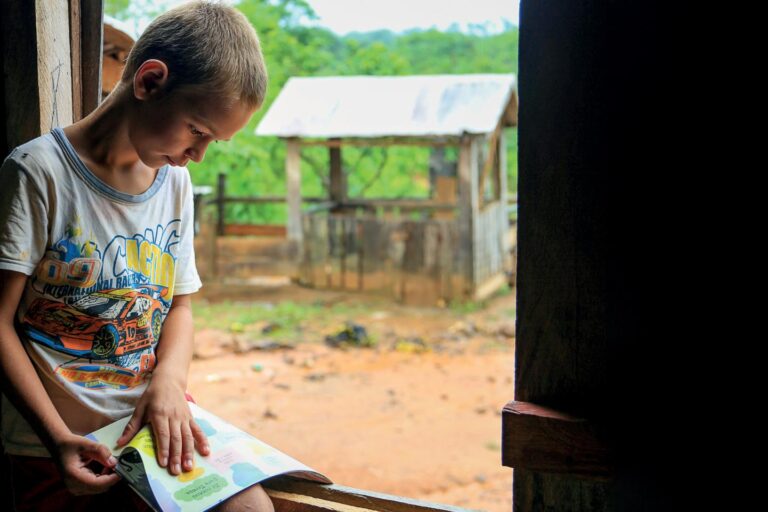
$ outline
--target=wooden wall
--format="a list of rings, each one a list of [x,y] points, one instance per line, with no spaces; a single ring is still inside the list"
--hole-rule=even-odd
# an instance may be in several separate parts
[[[709,111],[702,99],[696,38],[685,35],[688,12],[655,2],[568,1],[522,2],[520,46],[518,281],[515,399],[547,406],[588,419],[599,427],[617,468],[614,480],[606,484],[562,474],[535,472],[518,466],[514,473],[514,511],[627,510],[694,510],[724,489],[717,481],[725,473],[706,460],[718,450],[693,440],[708,424],[701,415],[720,376],[705,370],[725,366],[706,360],[729,351],[711,352],[702,334],[713,321],[704,317],[705,277],[703,245],[690,235],[701,230],[694,219],[705,198],[694,193],[700,186],[706,152],[701,149]]]
[[[373,292],[385,295],[406,303],[432,306],[455,299],[463,299],[464,281],[458,247],[460,246],[458,230],[455,221],[437,219],[417,220],[405,218],[383,218],[370,215],[362,216],[323,213],[303,214],[304,241],[299,268],[300,283],[318,288]]]

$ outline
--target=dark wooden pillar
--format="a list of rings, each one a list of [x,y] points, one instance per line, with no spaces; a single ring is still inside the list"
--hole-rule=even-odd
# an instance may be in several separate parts
[[[329,193],[331,201],[339,203],[344,201],[347,197],[347,185],[346,176],[343,170],[342,159],[342,149],[340,144],[329,146],[330,177],[329,182]],[[339,139],[330,139],[333,141],[341,143]]]
[[[706,353],[701,344],[701,321],[688,313],[701,300],[699,290],[706,277],[694,275],[703,255],[687,244],[695,224],[687,222],[696,172],[701,158],[692,134],[701,134],[706,108],[695,100],[698,86],[690,68],[687,37],[678,36],[683,25],[676,25],[674,14],[652,2],[568,1],[522,2],[520,49],[518,288],[515,399],[549,407],[589,420],[610,450],[616,473],[609,482],[517,467],[514,473],[514,511],[663,510],[689,508],[716,490],[696,483],[709,466],[702,462],[711,450],[694,443],[692,436],[704,423],[693,420],[708,387],[700,361]]]

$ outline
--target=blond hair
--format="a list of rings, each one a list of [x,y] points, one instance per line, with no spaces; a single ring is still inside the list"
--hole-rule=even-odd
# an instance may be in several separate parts
[[[181,91],[216,95],[254,107],[260,107],[266,94],[267,72],[256,31],[244,15],[234,8],[218,2],[193,1],[174,8],[156,18],[146,29],[135,43],[129,55],[120,82],[131,82],[136,72],[143,62],[154,58],[165,63],[169,70],[169,81],[165,92]]]

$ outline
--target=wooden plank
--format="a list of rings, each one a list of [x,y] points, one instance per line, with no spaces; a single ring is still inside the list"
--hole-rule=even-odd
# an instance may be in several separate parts
[[[358,512],[362,510],[398,512],[427,512],[431,511],[452,512],[464,512],[468,510],[459,507],[435,503],[338,485],[326,485],[283,477],[278,477],[264,482],[263,486],[275,503],[277,510],[335,510],[349,512]],[[290,508],[281,508],[285,506]]]
[[[225,232],[226,220],[226,212],[224,199],[226,192],[226,174],[222,173],[219,173],[217,179],[216,199],[217,211],[217,227],[216,232],[218,236],[223,236]]]
[[[287,231],[288,239],[300,245],[302,240],[301,223],[301,181],[300,158],[300,146],[297,139],[287,139],[286,168],[286,189],[288,210],[287,215]]]
[[[473,299],[479,301],[485,300],[507,283],[505,275],[500,273],[497,273],[478,285],[476,288]]]
[[[391,137],[389,138],[353,138],[337,139],[339,138],[317,140],[307,139],[298,139],[302,147],[322,146],[329,147],[356,146],[372,147],[377,146],[390,146],[394,145],[403,146],[415,146],[434,147],[438,146],[447,147],[458,147],[460,144],[460,137],[411,138],[405,137]]]
[[[278,237],[285,237],[287,233],[286,227],[282,225],[245,224],[226,224],[224,228],[224,236],[255,236]]]
[[[82,97],[82,82],[81,35],[82,30],[81,23],[81,0],[69,0],[69,5],[70,21],[69,25],[70,35],[71,59],[72,93],[72,113],[73,123],[83,118]]]
[[[64,2],[52,2],[41,0],[36,0],[36,29],[38,45],[37,51],[39,100],[40,104],[40,133],[48,133],[53,127],[71,125],[73,121],[72,98],[72,73],[70,53],[70,37],[68,4]]]
[[[286,203],[286,196],[225,196],[221,199],[226,203],[253,204],[277,204]],[[300,201],[308,203],[326,203],[330,204],[327,198],[319,197],[302,197]],[[211,201],[219,201],[219,199],[214,199]]]
[[[0,35],[3,39],[3,60],[4,98],[6,146],[3,150],[6,154],[15,147],[41,134],[40,104],[38,89],[38,77],[37,54],[38,42],[35,17],[36,13],[36,2],[24,1],[1,0],[0,7],[2,14],[0,18]]]
[[[438,203],[453,205],[454,209],[457,199],[457,178],[454,176],[442,176],[438,175],[435,178],[434,200]],[[438,211],[434,213],[434,218],[439,219],[449,219],[453,217],[453,212],[449,211]]]
[[[546,407],[519,401],[511,401],[502,409],[502,464],[509,467],[551,473],[561,473],[595,480],[608,481],[612,479],[615,471],[607,445],[598,437],[597,428],[586,420]]]
[[[473,250],[476,234],[475,223],[478,212],[477,175],[477,161],[478,141],[475,137],[465,136],[459,152],[458,166],[459,192],[458,215],[457,220],[459,227],[459,236],[460,272],[463,278],[464,286],[463,293],[465,297],[471,297],[475,282]]]
[[[80,5],[81,34],[80,38],[81,46],[80,54],[81,58],[81,101],[82,115],[86,116],[95,109],[101,101],[102,87],[102,58],[103,36],[103,1],[81,0]]]
[[[331,201],[342,203],[346,197],[347,193],[347,186],[342,164],[342,155],[340,146],[329,146],[330,180],[329,193]]]

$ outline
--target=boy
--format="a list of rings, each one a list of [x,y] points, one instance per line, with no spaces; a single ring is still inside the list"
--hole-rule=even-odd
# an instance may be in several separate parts
[[[2,438],[10,463],[16,510],[88,510],[106,506],[134,510],[144,505],[118,481],[109,449],[81,436],[132,413],[119,445],[127,443],[144,423],[150,423],[155,437],[158,463],[175,476],[192,469],[195,447],[203,456],[208,453],[205,435],[192,418],[184,395],[192,348],[192,320],[189,296],[201,286],[194,262],[191,182],[185,164],[202,160],[209,142],[231,138],[264,102],[266,74],[257,35],[242,13],[218,3],[192,2],[161,15],[146,30],[131,50],[120,84],[90,116],[62,130],[58,128],[15,149],[4,162],[0,174],[0,368],[3,377]],[[273,510],[271,502],[261,486],[254,486],[223,503],[221,509]]]

